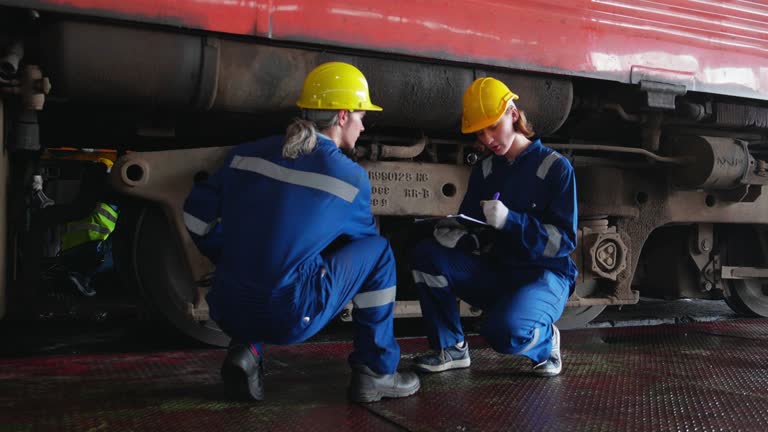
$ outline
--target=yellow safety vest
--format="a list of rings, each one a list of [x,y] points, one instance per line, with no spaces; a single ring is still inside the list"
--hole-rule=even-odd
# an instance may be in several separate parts
[[[100,241],[104,240],[114,231],[118,217],[118,213],[108,205],[104,203],[100,203],[90,215],[83,219],[73,222],[67,224],[66,231],[62,238],[62,245],[61,250],[64,251],[91,241]]]

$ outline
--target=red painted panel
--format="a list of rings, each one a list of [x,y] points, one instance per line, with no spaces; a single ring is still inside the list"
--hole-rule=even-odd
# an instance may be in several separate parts
[[[271,1],[225,0],[132,0],[128,1],[112,0],[1,0],[0,4],[19,6],[86,15],[122,19],[129,21],[156,23],[190,28],[245,35],[266,34],[268,30],[268,17]]]
[[[497,0],[257,0],[31,0],[0,0],[0,4],[32,4],[47,9],[180,26],[220,32],[340,46],[442,59],[632,82],[646,73],[665,74],[666,79],[685,83],[689,89],[768,99],[768,4],[745,0],[521,0],[512,2]]]

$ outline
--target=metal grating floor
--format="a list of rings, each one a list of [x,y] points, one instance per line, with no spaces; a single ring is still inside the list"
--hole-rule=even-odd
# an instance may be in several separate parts
[[[146,354],[95,355],[0,359],[0,431],[241,431],[245,430],[356,431],[487,431],[506,430],[565,431],[768,430],[768,320],[745,320],[652,327],[563,331],[564,374],[552,379],[529,376],[530,363],[524,359],[496,354],[478,337],[469,338],[473,362],[469,369],[422,377],[422,390],[414,397],[366,405],[349,404],[344,397],[349,373],[346,361],[350,343],[310,343],[292,347],[267,347],[267,402],[247,403],[228,401],[219,382],[218,369],[224,350],[177,351]],[[425,339],[400,339],[404,357],[400,367],[408,367],[414,355],[427,349]]]

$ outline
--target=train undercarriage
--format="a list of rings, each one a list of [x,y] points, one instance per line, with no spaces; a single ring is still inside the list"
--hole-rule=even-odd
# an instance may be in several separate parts
[[[579,205],[578,247],[572,255],[581,273],[560,325],[565,328],[583,326],[609,305],[635,304],[640,297],[725,299],[736,312],[768,317],[768,193],[768,106],[765,101],[688,91],[684,77],[658,70],[637,70],[631,83],[478,66],[300,44],[260,43],[235,37],[77,20],[65,16],[35,17],[33,37],[27,34],[24,61],[12,63],[1,79],[5,157],[2,170],[7,188],[7,224],[6,254],[8,286],[0,291],[0,304],[8,313],[33,308],[35,299],[22,292],[38,282],[41,268],[55,258],[56,229],[102,199],[116,202],[120,209],[119,225],[114,235],[114,257],[120,280],[140,291],[161,314],[187,335],[210,344],[223,345],[228,340],[209,319],[205,297],[214,267],[195,249],[182,222],[180,208],[195,179],[215,171],[232,144],[279,132],[296,113],[293,107],[304,76],[314,65],[334,59],[355,64],[368,76],[373,99],[386,108],[382,114],[370,116],[354,157],[368,170],[372,188],[372,205],[383,235],[389,238],[398,259],[398,317],[420,316],[405,256],[416,240],[430,233],[413,219],[455,213],[459,206],[471,167],[485,157],[470,137],[458,135],[461,93],[475,77],[493,76],[511,84],[543,142],[569,158],[576,169]],[[84,162],[60,158],[51,149],[106,149],[119,155],[105,193],[93,192]],[[30,177],[37,168],[45,176],[46,191],[57,199],[54,207],[30,208],[28,196]],[[462,304],[462,315],[481,318],[482,311]]]

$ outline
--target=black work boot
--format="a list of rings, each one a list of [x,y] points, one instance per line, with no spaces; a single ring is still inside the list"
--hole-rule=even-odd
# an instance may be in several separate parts
[[[237,344],[230,347],[221,369],[221,376],[229,393],[238,399],[253,400],[264,400],[263,372],[263,365],[262,356],[254,353],[249,345]]]
[[[382,397],[393,398],[397,398],[409,396],[417,392],[420,387],[420,381],[418,377],[415,373],[405,371],[387,375],[375,373],[366,366],[360,365],[353,365],[350,385],[348,391],[349,398],[355,402],[369,403],[379,401]]]

